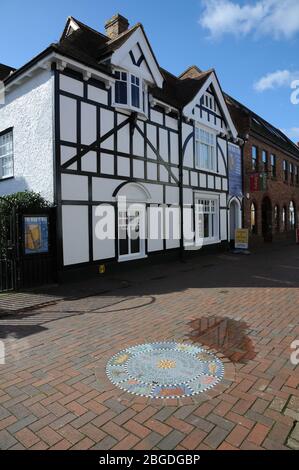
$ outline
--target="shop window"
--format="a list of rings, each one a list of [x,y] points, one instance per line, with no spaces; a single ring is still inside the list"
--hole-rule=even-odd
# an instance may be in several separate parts
[[[196,234],[197,242],[201,242],[203,240],[204,243],[215,242],[219,241],[219,209],[218,200],[215,198],[208,199],[197,199],[195,208],[196,226]]]

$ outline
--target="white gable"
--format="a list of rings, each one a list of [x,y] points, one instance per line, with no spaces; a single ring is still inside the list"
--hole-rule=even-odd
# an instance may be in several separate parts
[[[128,71],[141,77],[151,84],[162,88],[163,82],[163,77],[159,69],[159,67],[141,27],[139,27],[128,39],[123,45],[112,54],[111,61],[112,65],[123,68]]]
[[[213,71],[210,76],[209,76],[200,90],[192,100],[192,101],[185,106],[183,110],[184,115],[188,118],[194,119],[196,105],[199,105],[203,96],[204,98],[208,89],[212,86],[214,91],[214,95],[217,99],[216,104],[216,112],[221,114],[224,118],[226,122],[226,128],[232,133],[233,138],[237,138],[238,133],[235,127],[231,117],[218,81],[216,76]],[[210,127],[215,127],[212,123]]]

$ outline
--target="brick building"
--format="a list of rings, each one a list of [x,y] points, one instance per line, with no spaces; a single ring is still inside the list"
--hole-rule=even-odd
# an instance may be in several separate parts
[[[226,95],[226,99],[240,136],[245,140],[243,151],[244,199],[243,215],[245,228],[249,228],[251,244],[262,242],[268,242],[289,239],[295,240],[295,229],[298,225],[299,217],[299,147],[289,139],[279,130],[230,96]]]

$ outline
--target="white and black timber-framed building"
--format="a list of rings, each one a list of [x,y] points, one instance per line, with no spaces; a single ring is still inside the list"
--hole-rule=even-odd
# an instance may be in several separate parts
[[[0,107],[0,195],[29,189],[40,193],[57,207],[57,254],[58,270],[62,275],[75,270],[97,272],[99,265],[141,259],[178,251],[184,252],[197,245],[198,223],[202,223],[203,245],[220,246],[233,239],[235,228],[242,226],[242,173],[241,165],[242,142],[232,120],[216,74],[213,69],[203,72],[193,65],[178,77],[160,68],[141,23],[129,28],[128,20],[117,14],[105,24],[107,34],[101,34],[70,16],[59,42],[51,45],[27,64],[16,70],[6,66],[0,66],[0,78],[5,84],[5,101]],[[129,242],[119,240],[118,233],[128,221],[128,215],[119,210],[118,202],[122,196],[145,207],[139,215],[147,220],[148,209],[163,206],[162,227],[168,206],[188,207],[192,214],[194,239],[186,241],[182,236],[183,217],[178,220],[180,235],[178,239],[163,237],[154,240],[147,236],[133,245]],[[94,235],[97,221],[96,207],[105,203],[113,205],[115,213],[115,239],[100,240]],[[204,220],[198,221],[194,208],[197,201],[205,208]],[[229,166],[235,157],[238,162],[230,167],[237,170],[230,190]]]

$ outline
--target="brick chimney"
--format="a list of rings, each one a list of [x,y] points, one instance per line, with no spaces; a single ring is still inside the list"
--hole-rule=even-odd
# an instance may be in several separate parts
[[[114,39],[129,28],[129,23],[127,19],[121,15],[120,14],[116,14],[110,19],[105,23],[106,34],[110,39]]]

